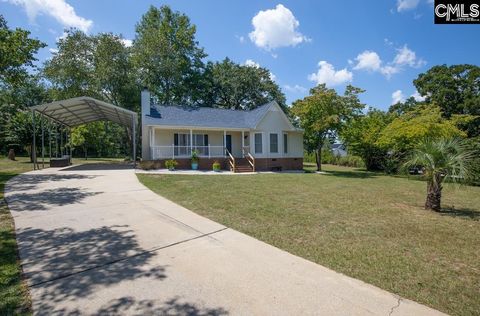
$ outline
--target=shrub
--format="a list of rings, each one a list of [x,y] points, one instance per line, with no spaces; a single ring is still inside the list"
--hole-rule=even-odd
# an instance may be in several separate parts
[[[170,170],[176,169],[175,168],[178,164],[179,163],[175,160],[171,159],[169,161],[168,159],[165,163],[166,168],[168,168]]]
[[[197,150],[193,150],[191,156],[191,162],[194,163],[198,163],[199,159],[199,158]]]
[[[156,169],[156,166],[155,161],[153,161],[149,160],[151,161],[141,161],[139,164],[139,168],[143,169],[144,170],[149,170]]]
[[[217,161],[215,161],[212,165],[213,170],[216,171],[220,171],[221,167],[220,163]]]

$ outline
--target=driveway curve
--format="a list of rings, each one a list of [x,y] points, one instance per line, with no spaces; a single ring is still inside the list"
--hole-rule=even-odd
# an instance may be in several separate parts
[[[198,215],[150,191],[137,180],[134,170],[118,165],[84,165],[61,169],[48,169],[22,174],[10,180],[6,186],[6,199],[15,221],[18,244],[23,271],[31,291],[34,313],[39,315],[294,315],[439,315],[438,311],[402,298],[363,282],[346,276],[288,253]]]

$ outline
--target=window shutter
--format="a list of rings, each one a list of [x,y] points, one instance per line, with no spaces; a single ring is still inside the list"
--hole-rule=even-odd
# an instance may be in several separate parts
[[[204,146],[208,146],[209,142],[208,141],[208,134],[205,134],[204,137]]]
[[[174,146],[178,146],[178,135],[176,132],[174,135]]]

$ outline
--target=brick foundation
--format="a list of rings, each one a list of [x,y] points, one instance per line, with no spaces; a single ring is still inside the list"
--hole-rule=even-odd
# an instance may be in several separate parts
[[[256,171],[269,171],[292,170],[303,170],[303,158],[256,158],[255,163]],[[199,170],[212,170],[212,164],[217,160],[220,164],[222,170],[229,170],[228,158],[200,158],[199,163]],[[162,160],[146,161],[142,161],[141,165],[143,164],[148,165],[152,164],[150,169],[158,169],[165,168],[165,162],[169,159],[160,159]],[[175,159],[178,163],[176,169],[184,169],[191,170],[191,160],[187,158]]]
[[[255,158],[255,167],[256,171],[277,171],[284,170],[282,171],[289,170],[303,170],[303,158]]]

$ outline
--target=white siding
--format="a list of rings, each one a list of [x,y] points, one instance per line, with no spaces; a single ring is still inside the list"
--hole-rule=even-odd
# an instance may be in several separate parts
[[[292,131],[292,127],[286,119],[283,112],[277,106],[272,106],[265,116],[258,125],[256,129],[251,131],[250,143],[252,144],[251,151],[253,155],[259,158],[279,158],[283,157],[298,158],[303,157],[303,133],[296,131]],[[262,133],[263,150],[263,154],[254,154],[254,133]],[[274,133],[278,134],[278,153],[270,153],[270,134]],[[284,154],[283,134],[288,134],[288,153]]]

